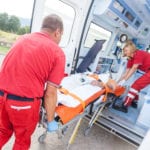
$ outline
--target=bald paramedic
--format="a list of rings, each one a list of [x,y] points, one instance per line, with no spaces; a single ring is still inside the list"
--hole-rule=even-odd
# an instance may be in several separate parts
[[[33,33],[24,35],[18,39],[16,43],[12,46],[9,52],[6,56],[2,64],[0,72],[0,149],[2,149],[2,146],[9,140],[14,132],[15,140],[13,147],[13,150],[29,150],[31,140],[31,136],[34,131],[39,120],[39,115],[41,99],[44,95],[44,103],[47,115],[47,119],[48,131],[54,131],[58,129],[58,123],[54,121],[54,116],[57,98],[57,89],[64,75],[65,58],[64,54],[62,50],[58,45],[61,39],[63,31],[63,23],[61,18],[54,14],[52,14],[45,17],[42,23],[41,30],[40,32]]]

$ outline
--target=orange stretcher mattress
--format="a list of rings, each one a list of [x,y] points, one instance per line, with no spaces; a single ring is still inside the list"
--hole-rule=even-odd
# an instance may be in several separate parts
[[[63,124],[67,123],[68,122],[78,115],[84,111],[83,108],[82,104],[81,104],[76,107],[69,107],[62,105],[61,105],[56,108],[56,112],[57,114],[60,118]],[[86,106],[95,100],[100,96],[105,93],[105,89],[101,90],[93,95],[93,96],[88,98],[85,102],[85,106]]]
[[[82,103],[81,102],[78,106],[74,107],[69,107],[64,105],[60,105],[56,107],[56,112],[60,119],[63,124],[65,124],[70,121],[78,115],[84,112],[84,108]],[[98,98],[103,95],[105,96],[103,97],[107,96],[107,93],[112,93],[116,95],[117,96],[119,96],[123,94],[125,90],[125,88],[124,87],[120,87],[118,86],[115,90],[114,92],[109,86],[105,85],[105,88],[101,89],[93,94],[93,95],[89,97],[84,101],[85,107],[96,100]],[[113,80],[110,80],[107,82],[115,84]]]

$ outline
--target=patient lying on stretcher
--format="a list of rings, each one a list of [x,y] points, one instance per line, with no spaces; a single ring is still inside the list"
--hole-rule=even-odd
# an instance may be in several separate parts
[[[57,93],[58,99],[58,105],[56,106],[55,115],[55,122],[59,122],[63,125],[70,122],[71,121],[77,117],[78,115],[87,113],[88,107],[86,106],[88,106],[94,102],[102,103],[107,101],[109,98],[107,97],[110,93],[116,95],[114,96],[118,96],[122,95],[125,90],[123,87],[119,87],[115,86],[117,85],[115,81],[111,79],[109,79],[109,75],[107,74],[94,75],[92,74],[75,74],[64,78],[61,83],[62,87],[58,90],[58,95]],[[46,114],[44,108],[43,108],[41,112],[41,119],[40,123],[45,127],[46,127]]]
[[[119,90],[115,87],[116,85],[114,80],[109,79],[109,75],[105,74],[102,74],[96,78],[91,75],[83,74],[76,74],[64,78],[62,82],[62,87],[58,92],[58,104],[59,104],[56,108],[56,114],[58,115],[62,122],[64,124],[68,122],[75,117],[83,112],[89,104],[93,102],[100,97],[104,96],[107,92],[114,93],[118,96],[119,95],[121,94],[123,89],[121,91],[119,88]],[[102,103],[104,99],[101,99],[101,101]],[[113,90],[116,89],[118,90]]]

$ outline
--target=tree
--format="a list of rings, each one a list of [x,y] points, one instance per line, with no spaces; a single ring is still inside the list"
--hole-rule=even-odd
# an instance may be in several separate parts
[[[0,29],[4,31],[7,31],[8,19],[9,18],[7,13],[0,13]]]
[[[24,26],[26,27],[21,27],[18,31],[17,33],[20,35],[22,35],[26,33],[29,33],[30,31],[30,27],[28,26]]]
[[[7,26],[7,30],[11,32],[15,32],[15,33],[19,31],[17,30],[19,30],[21,25],[20,22],[20,20],[15,16],[14,15],[10,16],[10,18],[8,20]]]

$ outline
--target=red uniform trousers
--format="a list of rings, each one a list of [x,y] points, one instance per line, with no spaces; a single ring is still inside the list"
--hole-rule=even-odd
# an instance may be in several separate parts
[[[149,71],[143,75],[134,82],[129,90],[127,97],[125,98],[124,105],[126,106],[130,106],[133,100],[138,100],[138,97],[137,99],[139,91],[144,88],[148,85],[150,84],[150,71]]]
[[[14,133],[15,138],[15,142],[13,146],[13,150],[29,150],[30,145],[31,141],[31,136],[34,131],[39,120],[39,115],[41,100],[40,100],[36,98],[32,101],[21,101],[9,99],[7,99],[7,94],[4,94],[4,96],[0,96],[0,150],[1,150],[3,145],[9,140],[13,133]]]

